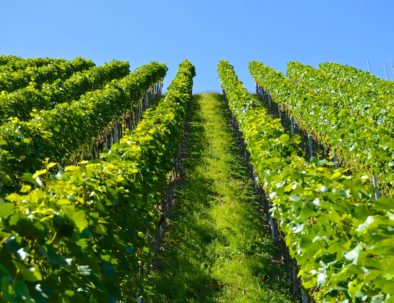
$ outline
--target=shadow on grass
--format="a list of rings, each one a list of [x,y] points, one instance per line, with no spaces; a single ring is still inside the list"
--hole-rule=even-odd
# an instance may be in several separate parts
[[[215,235],[215,231],[208,217],[204,215],[204,209],[209,206],[211,193],[210,182],[196,168],[202,162],[202,155],[208,144],[203,124],[204,120],[201,114],[199,102],[200,96],[195,96],[190,105],[190,111],[185,131],[182,155],[182,164],[181,179],[174,193],[174,205],[159,256],[160,269],[154,273],[152,292],[152,298],[147,302],[214,302],[214,294],[218,289],[218,284],[212,278],[209,272],[210,264],[213,260],[209,260],[209,254],[207,248]]]

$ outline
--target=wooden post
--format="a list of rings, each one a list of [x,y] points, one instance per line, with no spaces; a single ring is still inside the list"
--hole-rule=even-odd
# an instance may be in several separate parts
[[[375,193],[374,195],[376,201],[380,196],[379,187],[378,189],[377,183],[377,179],[375,175],[372,176],[373,185],[375,189]]]
[[[119,127],[119,123],[117,122],[115,122],[113,129],[113,143],[118,143],[120,139]]]
[[[278,240],[276,228],[274,220],[270,214],[268,215],[269,217],[269,224],[271,228],[271,232],[272,240],[273,238],[275,244],[279,243],[278,242]],[[271,209],[271,205],[270,204],[269,209]]]
[[[295,126],[294,119],[291,115],[290,120],[291,135],[294,136],[295,134]]]
[[[282,116],[280,106],[281,105],[277,104],[278,111],[278,115],[279,119],[282,119]]]
[[[93,144],[91,149],[91,153],[92,159],[93,161],[96,157],[95,146],[95,144]]]
[[[308,140],[308,145],[310,157],[311,159],[313,156],[313,147],[311,135],[308,132],[307,136]]]
[[[119,139],[118,142],[119,142],[123,135],[122,123],[117,122],[118,128]]]
[[[111,133],[109,132],[105,134],[106,142],[107,151],[108,150],[110,150],[111,144],[112,146],[111,141]]]
[[[338,159],[336,153],[334,153],[334,158],[333,156],[334,163],[334,167],[337,168],[338,168]]]
[[[144,102],[140,99],[138,103],[138,123],[141,119],[142,117],[142,103]]]

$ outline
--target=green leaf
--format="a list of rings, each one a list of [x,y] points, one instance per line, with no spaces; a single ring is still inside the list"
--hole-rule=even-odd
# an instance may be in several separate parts
[[[58,164],[54,162],[51,162],[46,165],[46,169],[48,170],[56,166]]]
[[[293,184],[291,183],[289,184],[285,187],[284,192],[291,192],[293,188]]]
[[[0,180],[5,184],[7,184],[12,180],[11,177],[4,172],[0,171]]]
[[[105,235],[107,235],[107,228],[102,224],[97,224],[95,227],[94,231],[98,234]]]
[[[32,178],[36,180],[36,178],[47,173],[47,169],[44,169],[36,171],[33,175]]]
[[[30,173],[24,173],[21,178],[22,181],[27,182],[33,185],[37,185],[35,178],[32,177],[34,176]]]
[[[31,191],[31,186],[26,184],[23,184],[21,189],[20,192],[23,193],[27,193]]]
[[[32,140],[32,138],[28,137],[30,138],[24,138],[23,141],[25,144],[31,144]]]
[[[1,204],[0,205],[0,217],[1,219],[5,219],[9,217],[14,211],[14,204],[12,203],[3,203]]]
[[[80,238],[77,242],[77,245],[82,249],[80,250],[85,251],[89,244],[88,243],[87,239],[83,238],[81,240]]]
[[[28,298],[29,296],[29,290],[25,282],[23,281],[17,281],[14,285],[14,290],[15,292],[18,296]]]
[[[356,230],[358,233],[362,233],[363,232],[373,223],[374,223],[375,220],[373,216],[368,216],[364,223],[360,224],[357,228]]]
[[[296,194],[292,194],[291,196],[290,194],[289,200],[295,202],[299,202],[301,198],[300,196]]]
[[[357,263],[359,255],[360,252],[363,248],[360,242],[354,249],[345,254],[345,258],[350,261],[352,261],[352,265],[353,264],[357,265]]]
[[[75,210],[74,206],[66,206],[64,207],[63,208],[64,216],[71,220],[79,230],[81,232],[88,226],[88,222],[86,218],[85,212],[82,210]]]
[[[393,199],[389,197],[380,197],[375,203],[381,207],[382,209],[389,210],[394,210]]]
[[[33,282],[41,281],[42,280],[42,276],[40,271],[38,265],[33,266],[35,267],[28,268],[24,265],[18,262],[14,261],[13,262],[14,264],[20,272],[21,273],[23,278],[28,281]]]
[[[65,167],[64,171],[73,171],[80,170],[80,167],[78,166],[68,166],[66,167]]]

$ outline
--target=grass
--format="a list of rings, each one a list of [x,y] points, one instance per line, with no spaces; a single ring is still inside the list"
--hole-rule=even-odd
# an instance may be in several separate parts
[[[277,254],[265,226],[264,215],[258,201],[244,160],[241,156],[241,150],[229,123],[229,113],[220,95],[216,94],[202,94],[195,97],[191,105],[191,114],[187,125],[182,164],[181,180],[175,191],[174,206],[160,252],[160,268],[154,274],[151,291],[153,296],[147,302],[290,302],[290,292],[284,272],[284,267],[274,258]]]

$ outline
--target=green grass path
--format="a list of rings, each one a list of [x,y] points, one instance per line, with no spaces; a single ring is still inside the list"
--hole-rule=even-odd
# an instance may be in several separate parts
[[[264,215],[258,201],[238,144],[230,125],[229,113],[220,95],[214,94],[202,94],[195,97],[191,105],[191,113],[186,129],[185,147],[183,153],[181,179],[175,191],[174,206],[166,231],[160,253],[160,268],[154,275],[151,302],[290,302],[290,293],[284,273],[283,267],[275,258],[276,252],[267,230]]]

